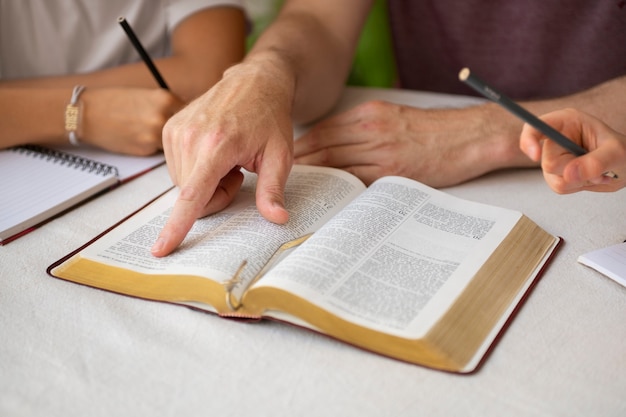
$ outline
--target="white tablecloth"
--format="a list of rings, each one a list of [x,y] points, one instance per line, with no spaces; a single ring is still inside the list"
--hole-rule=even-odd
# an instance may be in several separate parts
[[[0,249],[0,416],[281,416],[626,416],[626,289],[575,261],[581,253],[626,240],[626,191],[609,194],[580,193],[561,197],[548,189],[538,169],[502,171],[446,190],[454,195],[522,211],[553,234],[562,236],[566,242],[478,373],[470,375],[446,374],[378,356],[307,331],[275,322],[245,324],[182,307],[130,298],[51,278],[46,273],[47,266],[107,228],[171,185],[165,165],[69,212]],[[343,107],[372,96],[419,105],[437,104],[450,98],[418,93],[361,89],[350,89],[344,98]]]

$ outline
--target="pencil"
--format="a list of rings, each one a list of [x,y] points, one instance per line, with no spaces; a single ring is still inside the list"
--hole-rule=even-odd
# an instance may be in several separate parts
[[[587,150],[569,139],[533,114],[528,111],[500,92],[487,84],[482,80],[471,72],[468,68],[463,68],[459,74],[459,79],[487,98],[495,102],[522,120],[535,128],[547,137],[561,146],[576,156],[580,156],[586,154]],[[615,173],[610,171],[602,174],[609,177],[618,178]]]
[[[148,54],[137,37],[124,16],[118,18],[118,22],[122,27],[133,45],[156,80],[161,88],[170,90],[169,88]]]

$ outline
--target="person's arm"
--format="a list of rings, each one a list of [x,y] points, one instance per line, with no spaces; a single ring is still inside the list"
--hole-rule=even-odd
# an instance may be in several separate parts
[[[150,155],[161,149],[161,134],[163,126],[169,117],[182,107],[183,103],[171,93],[162,89],[126,88],[87,88],[78,100],[81,109],[77,132],[80,142],[118,153],[137,155]],[[69,143],[68,134],[65,130],[65,109],[73,92],[71,87],[37,89],[21,88],[0,88],[0,148],[4,148],[28,143],[46,145],[61,145]]]
[[[458,184],[495,170],[516,167],[536,167],[537,163],[529,159],[519,148],[519,137],[524,123],[494,102],[461,109],[423,109],[383,102],[369,102],[318,123],[301,138],[295,142],[295,163],[333,166],[348,170],[369,184],[384,175],[399,175],[409,177],[435,187],[443,187]],[[619,131],[626,132],[626,119],[623,112],[626,107],[626,75],[606,82],[588,90],[560,98],[520,103],[533,114],[540,114],[566,107],[576,107],[600,118]]]
[[[183,240],[196,218],[220,210],[231,202],[241,182],[239,167],[258,173],[257,206],[264,218],[277,223],[285,223],[289,218],[284,206],[283,192],[293,159],[293,131],[292,120],[305,121],[319,117],[331,107],[340,95],[348,73],[361,29],[373,0],[350,1],[322,0],[287,0],[276,19],[264,32],[242,63],[229,69],[218,84],[171,119],[164,128],[164,149],[171,177],[181,191],[172,213],[153,248],[153,255],[163,256],[169,253]]]
[[[615,191],[626,186],[626,135],[619,133],[600,120],[586,113],[570,108],[547,113],[540,118],[569,138],[589,151],[586,155],[577,157],[566,151],[557,144],[549,140],[532,126],[525,124],[520,137],[520,149],[534,161],[540,161],[546,182],[557,193],[566,194],[585,190],[594,191]],[[610,172],[617,175],[617,179],[605,174]]]
[[[79,135],[82,141],[116,152],[139,154],[150,154],[161,148],[162,128],[166,121],[187,102],[199,95],[219,80],[224,70],[242,59],[244,53],[245,29],[245,19],[240,9],[227,7],[215,7],[198,12],[183,20],[172,33],[172,56],[153,60],[171,88],[170,92],[159,89],[153,77],[142,61],[86,74],[76,74],[53,77],[0,81],[0,148],[25,143],[58,144],[67,143],[67,135],[64,129],[64,110],[70,98],[73,86],[79,84],[87,87],[80,99],[84,109]]]
[[[346,2],[323,0],[316,1],[306,0],[287,0],[278,17],[271,27],[271,32],[262,35],[246,59],[246,63],[250,63],[258,69],[271,70],[273,65],[280,65],[283,71],[293,76],[294,93],[292,115],[295,122],[304,123],[320,117],[334,105],[343,90],[353,59],[357,42],[367,15],[372,5],[373,0],[361,0]]]
[[[170,56],[152,59],[167,82],[171,92],[186,103],[203,93],[220,79],[225,69],[241,61],[244,54],[246,27],[243,11],[233,7],[213,7],[196,12],[179,23],[173,31],[171,40],[172,52]],[[37,88],[72,87],[76,85],[84,85],[89,88],[106,87],[126,87],[159,88],[154,78],[143,61],[138,59],[137,62],[83,74],[69,74],[61,76],[10,80],[0,80],[0,87],[20,87]],[[120,28],[120,36],[125,36]]]

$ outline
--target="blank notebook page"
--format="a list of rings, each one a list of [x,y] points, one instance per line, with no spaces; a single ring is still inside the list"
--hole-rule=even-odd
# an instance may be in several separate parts
[[[31,150],[20,148],[0,151],[0,240],[5,239],[49,218],[94,194],[117,183],[116,168],[99,163],[54,152],[47,154],[41,154]]]
[[[618,283],[626,287],[626,243],[621,243],[592,251],[582,255],[579,257],[578,261],[583,264],[594,269],[612,279]]]

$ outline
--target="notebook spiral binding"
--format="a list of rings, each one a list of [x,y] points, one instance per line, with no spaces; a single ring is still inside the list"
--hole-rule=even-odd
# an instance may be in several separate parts
[[[12,148],[13,151],[31,156],[36,157],[78,169],[99,175],[106,176],[113,174],[118,177],[120,175],[116,167],[86,158],[57,150],[35,145],[24,145]]]

